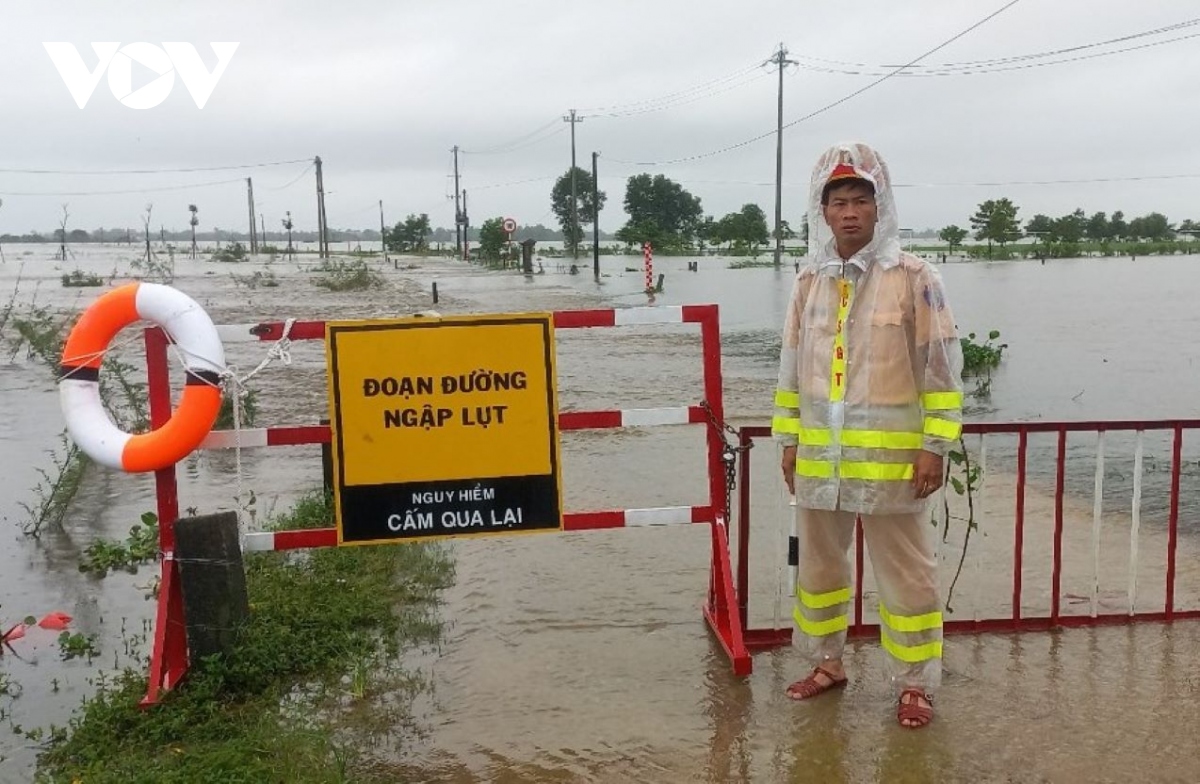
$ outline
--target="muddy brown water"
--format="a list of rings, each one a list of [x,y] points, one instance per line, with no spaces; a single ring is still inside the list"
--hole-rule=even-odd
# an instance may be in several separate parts
[[[783,687],[803,673],[804,655],[792,647],[756,655],[753,675],[736,679],[699,615],[708,580],[707,526],[544,535],[454,542],[458,581],[443,594],[444,641],[407,659],[431,686],[417,701],[417,729],[378,739],[377,754],[398,763],[407,781],[679,781],[1195,781],[1195,728],[1200,716],[1200,623],[949,638],[936,724],[919,734],[896,727],[875,643],[855,643],[848,658],[854,681],[844,694],[800,706],[783,697]],[[1011,348],[988,401],[972,403],[971,416],[987,420],[1191,417],[1200,373],[1191,341],[1200,320],[1191,302],[1200,274],[1193,258],[946,265],[943,270],[963,331],[1000,329]],[[0,427],[5,547],[0,555],[0,614],[5,622],[58,609],[76,615],[75,629],[99,636],[95,661],[61,661],[53,633],[34,629],[0,660],[0,671],[24,689],[17,699],[0,698],[11,717],[0,726],[0,780],[27,781],[38,745],[9,728],[61,725],[103,674],[144,657],[153,605],[142,597],[154,568],[98,579],[77,572],[78,555],[96,536],[119,537],[155,502],[150,478],[92,470],[63,528],[30,541],[18,531],[62,426],[52,374],[35,362],[5,354],[0,365]],[[266,266],[178,262],[176,285],[202,303],[219,324],[274,318],[351,318],[405,314],[430,307],[430,282],[438,280],[443,313],[645,305],[637,257],[605,257],[603,286],[545,262],[546,276],[487,273],[446,262],[421,262],[418,269],[380,269],[389,285],[368,293],[329,293],[312,285],[304,263],[270,264],[282,286],[249,290],[231,278]],[[559,332],[560,399],[565,409],[695,404],[701,387],[698,335],[691,326]],[[704,428],[693,426],[563,434],[566,509],[630,508],[705,502]],[[761,424],[768,418],[778,337],[791,271],[725,268],[726,260],[702,259],[700,273],[686,272],[686,259],[659,259],[668,284],[657,304],[717,302],[721,305],[726,408],[734,424]],[[1098,569],[1091,558],[1094,435],[1070,438],[1063,612],[1088,613],[1094,589],[1101,613],[1128,610],[1132,437],[1109,436]],[[1009,613],[1015,464],[1013,439],[990,439],[976,534],[955,593],[955,618]],[[751,618],[754,626],[786,625],[791,606],[779,593],[787,574],[780,561],[787,507],[781,500],[773,445],[763,440],[754,450]],[[311,422],[325,415],[324,356],[319,342],[294,345],[290,365],[272,364],[251,382],[260,392],[259,425]],[[1031,438],[1023,612],[1041,613],[1048,607],[1054,440]],[[315,446],[243,452],[241,499],[254,492],[251,520],[266,516],[321,482]],[[1136,581],[1136,609],[1162,605],[1168,441],[1149,433]],[[97,290],[62,289],[50,246],[6,246],[0,285],[6,301],[21,274],[17,305],[35,300],[65,311],[80,309]],[[192,455],[180,471],[181,508],[234,509],[238,487],[232,451]],[[1181,606],[1200,607],[1196,519],[1197,447],[1186,439],[1177,597]],[[65,268],[126,275],[137,250],[81,245]],[[957,568],[963,526],[956,524],[941,547],[944,586]],[[229,359],[244,372],[262,359],[264,346],[228,345]]]

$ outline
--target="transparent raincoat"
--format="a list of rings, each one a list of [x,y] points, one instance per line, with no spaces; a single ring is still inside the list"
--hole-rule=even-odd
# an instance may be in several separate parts
[[[939,272],[924,260],[902,251],[896,207],[886,164],[869,146],[857,143],[834,146],[819,159],[812,176],[809,205],[809,264],[797,274],[784,327],[773,431],[783,445],[797,445],[796,496],[799,507],[876,514],[919,512],[926,502],[915,498],[911,482],[914,458],[920,448],[943,456],[960,435],[962,396],[961,379],[962,353]],[[838,164],[848,164],[875,186],[878,217],[872,241],[844,264],[837,252],[832,231],[823,218],[820,194]]]
[[[943,456],[961,434],[961,349],[940,276],[928,263],[901,250],[897,213],[887,166],[872,149],[862,144],[843,144],[826,151],[813,170],[809,206],[809,264],[797,275],[784,327],[773,431],[784,445],[797,445],[795,478],[799,556],[794,617],[817,661],[842,658],[852,593],[852,569],[848,556],[855,514],[860,514],[878,589],[881,643],[888,655],[890,679],[896,688],[934,689],[941,680],[942,623],[930,529],[922,514],[926,501],[914,497],[914,459],[921,449]],[[864,179],[874,184],[877,219],[871,243],[843,262],[822,213],[821,194],[837,168],[837,174]]]

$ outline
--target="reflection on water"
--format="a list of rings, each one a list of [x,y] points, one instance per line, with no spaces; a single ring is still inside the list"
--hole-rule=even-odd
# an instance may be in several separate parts
[[[698,613],[708,582],[708,530],[694,528],[626,530],[456,542],[458,583],[445,592],[446,639],[411,659],[433,684],[419,704],[420,740],[398,739],[380,749],[412,781],[1058,781],[1191,780],[1191,731],[1200,717],[1193,672],[1200,672],[1200,628],[1196,624],[950,639],[938,721],[920,734],[896,727],[876,645],[858,642],[848,658],[855,682],[844,693],[801,705],[785,699],[782,689],[801,674],[804,658],[790,649],[761,654],[749,679],[735,679]],[[976,403],[975,416],[995,420],[1189,417],[1199,374],[1187,345],[1200,317],[1186,295],[1200,279],[1191,259],[951,265],[942,268],[961,329],[999,329],[1010,348],[988,401]],[[0,502],[11,540],[0,559],[4,614],[72,609],[101,635],[105,660],[120,648],[119,619],[137,630],[153,609],[137,589],[149,572],[94,580],[76,572],[77,554],[95,536],[119,537],[154,501],[150,478],[92,471],[64,531],[30,543],[15,532],[61,424],[52,380],[44,368],[19,360],[0,366],[0,394],[14,416],[0,421],[5,492]],[[306,265],[275,263],[280,288],[250,290],[236,284],[227,265],[180,263],[176,285],[202,302],[220,324],[264,319],[402,315],[430,307],[430,282],[438,280],[443,313],[558,309],[646,303],[637,257],[604,257],[602,284],[582,275],[483,273],[448,262],[418,262],[419,270],[383,270],[389,286],[365,295],[329,293],[312,285]],[[683,258],[661,258],[655,266],[667,279],[657,304],[717,302],[721,305],[726,404],[731,421],[762,423],[768,418],[783,311],[794,274],[789,267],[728,270],[724,259],[703,258],[693,274]],[[701,387],[698,329],[667,327],[569,331],[558,334],[561,401],[567,410],[695,404]],[[565,505],[571,510],[699,503],[705,498],[703,426],[570,433],[564,436]],[[756,510],[751,611],[756,623],[785,623],[791,609],[777,595],[784,578],[773,447],[764,441],[754,450]],[[62,723],[96,671],[77,662],[61,664],[51,641],[31,640],[26,663],[5,658],[0,665],[27,687],[14,709],[26,725]],[[323,349],[316,342],[293,347],[290,366],[276,363],[256,377],[263,425],[311,422],[326,414]],[[988,448],[992,483],[983,502],[997,528],[981,530],[980,582],[966,583],[962,613],[992,598],[988,574],[1007,580],[1014,439],[997,438]],[[262,516],[321,481],[316,447],[246,451],[241,482],[254,490]],[[212,511],[233,506],[233,453],[207,453],[188,458],[181,472],[181,505]],[[1119,558],[1132,489],[1132,437],[1109,435],[1106,454],[1104,547]],[[76,292],[60,288],[46,248],[7,246],[0,282],[10,290],[24,257],[22,290],[55,308],[79,309]],[[1094,435],[1069,439],[1070,544],[1089,555]],[[1164,472],[1170,444],[1154,433],[1146,436],[1145,551],[1153,555],[1165,523]],[[1031,520],[1044,520],[1055,445],[1052,436],[1030,438]],[[1193,553],[1199,448],[1185,438],[1183,552]],[[132,250],[80,248],[79,267],[104,274],[129,265]],[[0,776],[28,769],[34,747],[6,738]],[[1030,529],[1030,586],[1040,585],[1047,545]],[[230,359],[244,370],[258,363],[262,346],[230,345]],[[1156,565],[1148,554],[1141,567],[1149,596]],[[1063,589],[1088,592],[1086,565],[1080,577]],[[1045,602],[1045,586],[1029,589],[1032,606]],[[65,686],[56,694],[46,686],[56,676]],[[1120,574],[1109,600],[1120,602]]]

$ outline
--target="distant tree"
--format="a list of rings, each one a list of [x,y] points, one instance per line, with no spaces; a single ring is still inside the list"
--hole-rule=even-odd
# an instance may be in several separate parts
[[[62,206],[62,217],[60,223],[60,228],[55,230],[55,238],[60,242],[60,247],[58,252],[55,257],[57,260],[66,261],[68,253],[66,242],[67,240],[67,225],[69,218],[68,204],[64,203]]]
[[[560,225],[565,248],[573,252],[583,240],[583,225],[591,225],[594,214],[603,208],[606,200],[606,194],[602,191],[596,192],[596,203],[593,203],[593,181],[591,173],[579,167],[575,167],[576,210],[572,211],[572,187],[571,168],[556,181],[551,194],[552,210]],[[575,212],[578,216],[578,224],[574,224]]]
[[[1097,242],[1105,241],[1110,238],[1110,226],[1105,212],[1096,212],[1088,219],[1085,231],[1085,236],[1090,240]]]
[[[702,208],[700,200],[677,183],[662,175],[639,174],[628,178],[624,207],[630,219],[617,233],[618,239],[628,243],[653,242],[656,246],[677,248],[688,244],[694,237],[702,219]]]
[[[1122,211],[1114,211],[1110,220],[1108,231],[1111,238],[1119,240],[1127,238],[1129,229],[1128,225],[1124,219],[1124,215]]]
[[[422,213],[419,215],[410,215],[406,218],[405,225],[410,243],[413,250],[419,252],[427,249],[428,245],[428,236],[430,232],[430,220],[428,214]]]
[[[967,230],[955,225],[951,225],[942,229],[938,235],[941,240],[947,242],[949,246],[949,254],[954,254],[955,248],[961,245],[968,234]]]
[[[292,233],[294,226],[289,209],[285,214],[285,218],[281,220],[282,225],[287,233],[287,247],[286,252],[289,257],[294,257],[294,250],[292,240]],[[194,229],[193,236],[194,238]]]
[[[198,206],[190,203],[188,207],[190,214],[189,224],[191,228],[191,242],[190,257],[194,259],[197,258],[196,227],[199,223],[198,216]]]
[[[419,215],[410,214],[402,221],[397,223],[393,228],[387,231],[384,241],[388,250],[396,252],[420,252],[428,247],[428,237],[431,232],[428,214],[423,213]]]
[[[1084,238],[1088,225],[1088,220],[1082,208],[1055,220],[1054,227],[1057,241],[1069,243],[1078,243]]]
[[[790,226],[789,222],[786,220],[781,220],[780,229],[780,234],[782,239],[785,240],[795,239],[797,235],[795,231]]]
[[[1128,232],[1130,238],[1142,240],[1157,241],[1166,241],[1171,239],[1174,234],[1174,228],[1170,224],[1166,216],[1160,213],[1155,212],[1130,220]]]
[[[770,235],[763,210],[755,204],[745,204],[739,212],[729,213],[718,221],[710,232],[717,243],[729,243],[731,248],[756,255],[759,248],[767,243]]]
[[[74,243],[86,242],[90,241],[90,236],[87,231],[80,229],[70,230],[68,237],[69,240]]]
[[[990,258],[993,241],[1002,247],[1008,242],[1019,238],[1021,234],[1017,216],[1019,208],[1006,198],[995,200],[988,200],[980,204],[975,214],[969,219],[976,233],[975,237],[979,240],[987,240]]]
[[[479,250],[482,258],[490,260],[498,260],[509,237],[503,228],[503,217],[496,217],[485,221],[479,231]]]
[[[142,260],[148,270],[153,269],[152,265],[155,263],[157,254],[152,250],[151,241],[151,231],[150,227],[152,216],[153,203],[147,203],[144,216],[142,217],[144,229],[143,235],[145,242],[145,253]]]
[[[696,236],[699,248],[702,252],[707,244],[719,245],[719,241],[716,237],[717,223],[712,216],[705,216],[698,224],[696,230]]]
[[[739,214],[738,226],[740,233],[740,239],[748,245],[752,251],[762,245],[766,245],[771,237],[771,233],[768,229],[765,213],[757,204],[744,204]]]
[[[1039,213],[1028,220],[1025,224],[1025,233],[1043,237],[1054,234],[1054,219],[1049,216]]]

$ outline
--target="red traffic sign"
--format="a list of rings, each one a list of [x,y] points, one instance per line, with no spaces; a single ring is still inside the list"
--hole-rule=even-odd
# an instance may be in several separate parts
[[[511,234],[515,232],[517,228],[517,222],[511,218],[505,218],[502,225],[503,229],[506,233]]]

